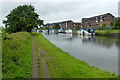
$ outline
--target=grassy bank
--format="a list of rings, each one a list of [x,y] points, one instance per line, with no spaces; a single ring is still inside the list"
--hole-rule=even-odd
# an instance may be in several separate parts
[[[75,58],[69,54],[56,47],[56,46],[51,43],[40,34],[39,34],[35,36],[36,41],[38,41],[37,44],[39,44],[41,47],[40,48],[45,51],[45,54],[47,65],[49,69],[49,74],[50,74],[52,78],[113,78],[117,77],[113,74],[110,74],[110,73],[99,69],[88,65],[86,62],[79,60]]]
[[[105,36],[110,36],[112,34],[120,33],[120,30],[97,30],[94,32],[98,35]]]
[[[2,43],[2,70],[3,78],[31,78],[32,66],[32,35],[30,33],[24,32],[20,32],[11,34],[8,35],[9,39],[3,40]]]

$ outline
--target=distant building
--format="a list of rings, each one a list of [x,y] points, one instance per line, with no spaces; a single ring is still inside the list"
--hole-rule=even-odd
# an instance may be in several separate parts
[[[88,18],[82,18],[82,26],[85,27],[98,27],[104,23],[109,26],[111,24],[111,20],[112,22],[115,18],[112,14],[109,13],[101,15]]]
[[[74,26],[74,22],[70,20],[66,21],[64,21],[60,23],[61,28],[65,29],[68,28],[73,28]]]
[[[50,28],[52,29],[57,23],[48,23],[43,27]]]
[[[52,28],[57,24],[59,24],[62,29],[71,28],[75,28],[75,26],[86,27],[96,27],[96,28],[100,26],[105,23],[105,24],[109,26],[111,23],[111,21],[115,20],[115,18],[112,14],[108,13],[106,14],[100,15],[88,18],[82,18],[82,22],[81,23],[79,22],[74,22],[71,20],[65,21],[54,23],[48,23],[43,27],[47,27]]]
[[[75,27],[74,26],[74,22],[70,20],[66,21],[65,21],[54,23],[49,23],[44,26],[45,27],[53,28],[56,24],[59,24],[62,29],[71,28]]]
[[[74,26],[80,26],[81,28],[81,23],[79,22],[74,22]]]

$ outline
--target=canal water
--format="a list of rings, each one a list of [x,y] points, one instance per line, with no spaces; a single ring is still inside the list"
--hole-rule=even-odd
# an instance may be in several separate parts
[[[47,39],[55,45],[60,48],[64,51],[68,52],[71,55],[81,60],[86,61],[89,65],[97,67],[101,69],[112,73],[112,72],[116,72],[114,73],[118,74],[118,39],[115,39],[110,37],[94,36],[94,37],[78,35],[68,34],[58,33],[60,34],[43,34],[46,39]]]

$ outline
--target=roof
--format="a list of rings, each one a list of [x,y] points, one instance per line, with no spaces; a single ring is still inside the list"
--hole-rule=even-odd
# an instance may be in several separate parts
[[[50,23],[45,24],[47,25],[52,25],[60,23],[69,22],[74,22],[72,20],[69,20],[60,22]]]
[[[89,18],[91,18],[103,16],[110,15],[114,17],[112,14],[108,13],[100,15],[97,16],[91,17]]]
[[[79,22],[74,22],[74,24],[82,24]]]
[[[82,18],[82,20],[84,20],[95,19],[96,17],[100,18],[98,17],[103,16],[110,15],[114,17],[112,14],[108,13],[100,15],[87,18]]]
[[[72,20],[68,20],[66,21],[62,21],[62,23],[67,22],[74,22]]]

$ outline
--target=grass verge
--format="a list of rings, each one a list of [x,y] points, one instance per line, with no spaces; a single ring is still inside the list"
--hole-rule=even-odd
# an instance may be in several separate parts
[[[110,74],[110,73],[99,69],[88,65],[86,62],[79,60],[75,58],[69,54],[63,51],[59,48],[58,48],[50,42],[40,34],[39,34],[35,36],[35,39],[39,42],[37,43],[41,46],[40,48],[45,51],[46,63],[48,67],[49,71],[49,75],[50,74],[52,78],[116,78],[118,77],[114,74]]]
[[[111,34],[120,33],[120,30],[96,30],[95,33],[102,36],[110,36]]]
[[[24,32],[20,32],[16,33],[10,34],[9,35],[8,34],[9,38],[10,39],[2,40],[2,70],[3,78],[31,78],[32,66],[32,35],[30,33]]]

